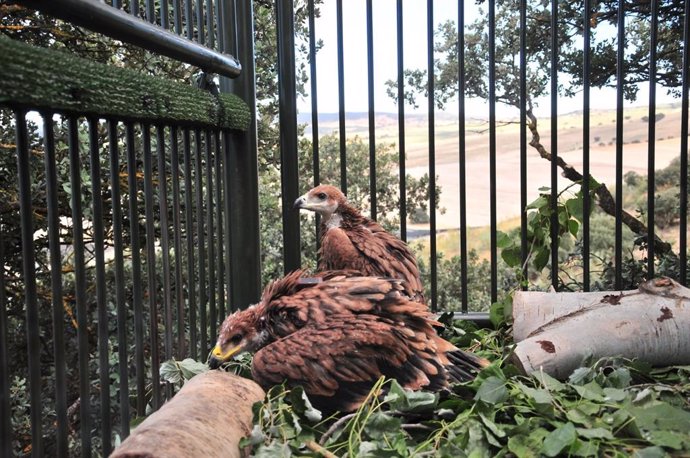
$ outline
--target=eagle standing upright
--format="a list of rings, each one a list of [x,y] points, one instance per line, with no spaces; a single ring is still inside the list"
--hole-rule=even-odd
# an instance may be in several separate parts
[[[256,352],[252,361],[252,373],[254,380],[265,388],[285,382],[288,387],[302,386],[314,405],[322,411],[350,411],[358,408],[380,376],[396,379],[404,388],[438,390],[446,388],[452,382],[472,379],[478,370],[488,365],[488,361],[473,354],[459,349],[439,336],[433,327],[440,324],[432,319],[425,305],[410,299],[404,294],[399,280],[370,277],[350,277],[326,271],[321,277],[304,277],[303,271],[296,271],[268,285],[258,304],[228,316],[222,325],[210,362],[212,369],[244,351]]]
[[[320,244],[318,270],[354,270],[365,276],[378,276],[402,279],[406,295],[419,302],[425,303],[422,284],[416,258],[405,243],[394,235],[386,231],[377,223],[362,215],[360,211],[349,204],[341,191],[331,185],[319,185],[294,201],[294,207],[314,211],[322,217],[320,228]]]

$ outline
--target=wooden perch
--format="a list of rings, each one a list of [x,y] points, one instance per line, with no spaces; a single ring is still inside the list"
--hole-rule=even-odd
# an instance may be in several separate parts
[[[252,428],[252,404],[265,398],[263,390],[254,382],[222,371],[209,371],[196,376],[186,383],[177,395],[138,426],[132,433],[113,453],[110,457],[125,458],[151,458],[224,457],[239,458],[241,454],[238,444],[241,438],[249,435]]]
[[[566,293],[520,292],[515,294],[513,304],[514,339],[517,343],[511,360],[526,373],[542,370],[556,378],[565,378],[589,356],[596,358],[620,356],[627,358],[636,358],[656,366],[690,364],[690,290],[667,278],[658,278],[644,283],[636,290],[616,292]]]

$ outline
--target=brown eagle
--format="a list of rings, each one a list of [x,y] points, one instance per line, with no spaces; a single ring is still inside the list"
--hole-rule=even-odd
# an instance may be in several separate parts
[[[293,207],[314,211],[322,217],[320,228],[320,237],[321,247],[319,251],[320,258],[318,269],[322,271],[344,269],[356,270],[365,276],[379,276],[401,279],[407,296],[424,303],[423,288],[416,259],[406,244],[396,236],[386,231],[377,223],[362,215],[360,211],[349,204],[341,191],[331,185],[321,185],[314,188],[296,200]]]
[[[400,280],[371,277],[349,277],[345,274],[326,272],[319,277],[305,277],[304,271],[296,271],[267,286],[259,303],[226,317],[210,360],[210,367],[215,368],[243,351],[255,352],[252,363],[252,378],[265,388],[285,382],[289,387],[302,386],[316,407],[326,412],[355,410],[381,375],[396,379],[404,388],[438,390],[445,388],[452,382],[472,379],[479,369],[488,365],[488,361],[459,349],[437,335],[434,326],[440,325],[430,315],[425,305],[411,300],[405,295]]]

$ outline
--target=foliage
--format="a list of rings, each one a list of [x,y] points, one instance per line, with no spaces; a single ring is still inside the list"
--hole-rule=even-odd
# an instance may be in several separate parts
[[[519,108],[520,104],[520,29],[519,20],[520,2],[516,0],[501,0],[496,2],[496,46],[495,50],[496,70],[496,102]],[[530,108],[540,96],[549,95],[551,59],[551,3],[542,1],[526,3],[526,41],[525,45],[527,104]],[[583,71],[582,67],[583,1],[558,2],[558,51],[559,93],[572,97],[581,88]],[[588,16],[591,28],[592,68],[589,81],[592,87],[615,87],[617,40],[608,26],[616,27],[618,0],[603,0],[592,3],[592,10]],[[624,95],[629,100],[635,100],[639,89],[637,83],[649,81],[649,28],[650,3],[625,1],[626,24],[625,28],[626,51]],[[682,20],[684,3],[680,0],[659,1],[659,43],[656,81],[678,96],[682,77],[676,70],[682,66]],[[478,19],[465,27],[464,65],[466,96],[488,99],[488,18],[486,1],[480,0],[484,8]],[[435,51],[437,55],[434,71],[436,104],[441,108],[456,95],[458,90],[457,79],[459,62],[457,25],[452,21],[441,23],[436,31]],[[405,73],[406,87],[405,101],[416,106],[416,94],[426,95],[427,70],[407,69]],[[388,95],[397,98],[396,81],[388,81]]]
[[[479,340],[474,342],[494,363],[480,373],[475,381],[457,385],[447,394],[405,391],[393,380],[379,380],[364,404],[354,413],[322,420],[309,406],[301,389],[289,391],[280,386],[271,390],[265,401],[254,406],[255,428],[243,444],[252,446],[252,456],[345,456],[352,457],[421,456],[448,457],[513,455],[520,457],[569,455],[574,456],[664,456],[669,453],[686,453],[690,451],[690,366],[652,370],[640,362],[612,359],[586,363],[562,383],[542,372],[523,377],[509,362],[501,349],[509,347],[510,343],[503,331],[476,330],[459,321],[451,328],[456,332],[467,326],[466,335],[455,336],[454,340],[467,341],[467,333]]]

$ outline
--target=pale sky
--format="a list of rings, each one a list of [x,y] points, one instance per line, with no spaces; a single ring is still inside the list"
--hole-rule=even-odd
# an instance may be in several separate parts
[[[348,0],[343,2],[345,93],[345,108],[347,112],[368,112],[366,33],[366,0]],[[377,0],[373,1],[375,112],[397,112],[397,105],[386,94],[385,80],[397,78],[396,21],[396,0]],[[326,0],[320,5],[321,17],[316,20],[316,36],[325,44],[317,56],[319,113],[329,113],[338,112],[336,0]],[[404,4],[404,67],[426,69],[426,58],[427,39],[426,23],[427,19],[426,2],[421,0],[406,0]],[[611,89],[591,89],[591,109],[606,109],[615,108],[615,91]],[[449,19],[457,20],[457,2],[443,1],[434,2],[434,22],[436,26]],[[582,98],[577,96],[572,98],[560,97],[558,101],[559,113],[566,113],[582,109]],[[477,113],[472,117],[488,117],[488,104],[482,100],[466,100],[467,113]],[[471,0],[465,2],[466,23],[472,22],[480,15],[479,7]],[[298,108],[301,113],[311,112],[311,100],[307,97],[298,100]],[[536,111],[539,116],[550,116],[550,104],[547,97]],[[657,88],[657,104],[672,102],[672,98],[667,96],[664,88]],[[645,105],[648,99],[648,88],[643,84],[636,105]],[[517,116],[517,112],[497,105],[498,117]],[[426,112],[428,102],[422,97],[418,97],[419,112]],[[449,104],[450,111],[457,111],[457,104]],[[406,112],[413,112],[412,107],[406,106]]]

